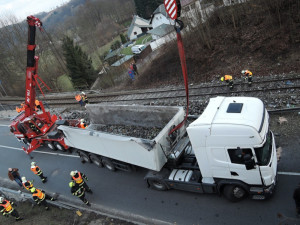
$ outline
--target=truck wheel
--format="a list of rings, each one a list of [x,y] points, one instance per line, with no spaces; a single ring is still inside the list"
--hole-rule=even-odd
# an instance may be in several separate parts
[[[89,162],[90,164],[91,161],[88,155],[89,154],[84,153],[86,152],[81,151],[80,150],[79,155],[82,161],[82,163]]]
[[[247,196],[247,193],[241,186],[237,185],[226,185],[224,188],[223,193],[228,200],[233,202],[237,202],[242,200],[243,199]]]
[[[151,188],[152,188],[156,190],[162,191],[167,190],[167,186],[164,181],[163,181],[159,179],[149,179],[148,182]]]
[[[89,157],[93,164],[94,164],[98,167],[100,168],[103,167],[103,163],[102,163],[100,158],[96,155],[92,154],[90,154]]]
[[[55,142],[53,143],[56,149],[64,152],[66,151],[64,147],[59,143],[57,142]]]
[[[56,151],[57,150],[53,143],[49,141],[46,141],[45,143],[48,147],[49,148],[54,151]]]
[[[103,158],[102,161],[103,165],[109,170],[111,171],[115,171],[116,170],[115,166],[109,158]]]

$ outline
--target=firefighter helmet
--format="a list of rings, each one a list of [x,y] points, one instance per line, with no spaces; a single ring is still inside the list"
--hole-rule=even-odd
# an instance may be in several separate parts
[[[36,166],[36,162],[31,162],[31,166]]]
[[[2,197],[0,197],[0,202],[1,204],[4,200],[4,198]]]
[[[70,183],[69,181],[69,186],[71,189],[74,185],[75,186],[74,182],[72,181]]]
[[[76,175],[76,172],[75,171],[71,171],[70,176],[72,176],[72,177]]]
[[[12,169],[13,168],[8,168],[8,172],[9,170],[11,173]]]
[[[22,182],[26,182],[27,180],[25,176],[24,176],[21,178]]]
[[[246,70],[242,70],[241,72],[242,74],[246,73]]]
[[[33,187],[29,190],[33,193],[37,190],[35,189],[37,188]]]
[[[85,119],[81,119],[80,121],[81,123],[85,123]]]
[[[222,78],[219,80],[224,81],[224,77],[220,77]]]

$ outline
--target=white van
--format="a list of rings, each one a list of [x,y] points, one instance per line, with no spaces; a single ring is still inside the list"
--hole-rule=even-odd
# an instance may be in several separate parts
[[[135,45],[131,47],[131,49],[133,54],[140,54],[143,50],[144,48],[145,50],[145,45]]]

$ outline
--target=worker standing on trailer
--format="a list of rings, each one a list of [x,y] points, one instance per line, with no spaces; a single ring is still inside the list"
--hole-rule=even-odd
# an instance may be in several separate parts
[[[32,189],[31,187],[32,196],[34,200],[37,204],[38,205],[44,205],[46,210],[50,209],[49,208],[48,204],[46,200],[47,199],[52,200],[50,201],[54,201],[56,200],[52,197],[46,194],[43,190],[39,189],[33,187]]]
[[[43,183],[47,182],[47,177],[44,176],[42,171],[36,164],[36,162],[32,162],[31,164],[31,168],[32,172],[40,177]]]
[[[233,81],[233,77],[230,75],[225,75],[219,79],[223,82],[224,80],[227,84],[228,83],[229,88],[232,89],[233,89],[233,84],[234,86]]]
[[[85,119],[81,119],[80,122],[79,126],[81,127],[79,128],[85,129],[87,126]]]
[[[80,172],[76,170],[77,171],[71,171],[70,175],[74,181],[74,182],[80,186],[85,188],[86,191],[92,193],[92,191],[88,186],[84,180],[84,178],[87,182],[88,180],[87,176],[83,173]]]
[[[6,199],[3,198],[5,197],[0,197],[0,212],[4,215],[2,216],[6,216],[8,217],[10,215],[16,218],[14,219],[17,221],[23,220],[21,219],[24,219],[20,217],[19,214],[16,209],[15,210],[12,206],[14,203]]]
[[[90,204],[86,198],[85,197],[85,190],[83,186],[79,186],[75,181],[71,181],[69,184],[69,186],[71,189],[71,193],[75,196],[79,197],[86,205],[90,206]]]
[[[241,72],[244,76],[245,74],[245,81],[247,82],[248,80],[248,85],[251,86],[252,84],[252,77],[253,73],[251,71],[247,70],[242,70]]]
[[[33,187],[33,182],[30,181],[26,179],[27,178],[23,176],[22,178],[22,182],[23,186],[26,190],[31,191],[31,190]]]

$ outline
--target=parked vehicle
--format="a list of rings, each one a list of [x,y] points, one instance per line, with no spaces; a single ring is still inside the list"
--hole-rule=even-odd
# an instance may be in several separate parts
[[[135,45],[131,47],[131,50],[133,54],[139,54],[144,50],[146,46],[144,45]]]
[[[222,194],[231,201],[238,201],[249,195],[254,199],[264,199],[272,195],[276,183],[277,161],[274,136],[269,129],[269,116],[262,101],[256,98],[246,97],[217,97],[211,99],[202,115],[186,127],[182,127],[170,136],[168,132],[184,118],[184,110],[180,107],[126,106],[87,105],[87,107],[92,123],[86,130],[62,125],[57,128],[64,134],[66,144],[76,149],[83,161],[95,163],[99,167],[105,166],[109,170],[130,170],[135,166],[150,169],[145,178],[150,187],[159,190],[178,189],[202,193],[217,193]],[[100,132],[95,128],[106,124],[115,124],[162,127],[161,131],[152,140]]]

